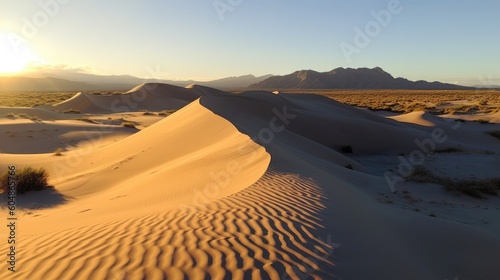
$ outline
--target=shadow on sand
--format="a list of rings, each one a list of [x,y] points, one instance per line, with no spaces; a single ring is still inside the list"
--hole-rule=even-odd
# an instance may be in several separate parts
[[[15,203],[16,209],[23,210],[31,210],[44,209],[56,207],[64,204],[71,200],[71,197],[62,194],[52,187],[44,190],[38,191],[31,191],[23,194],[19,194],[16,196]],[[5,193],[0,194],[1,208],[6,208],[8,205],[9,199]]]

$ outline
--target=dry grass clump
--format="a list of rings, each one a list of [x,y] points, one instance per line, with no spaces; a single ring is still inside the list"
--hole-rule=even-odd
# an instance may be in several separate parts
[[[460,193],[474,197],[479,198],[485,198],[485,195],[498,195],[498,191],[500,190],[500,178],[482,179],[469,179],[455,180],[448,178],[440,177],[433,174],[429,171],[421,166],[417,166],[412,174],[408,178],[408,180],[425,183],[432,183],[441,185],[445,187],[445,190],[452,192]]]
[[[57,148],[54,152],[54,156],[62,156],[63,154],[64,149],[61,148]]]
[[[13,177],[6,172],[0,178],[0,182],[1,188],[4,193],[9,191],[9,188],[14,180],[16,188],[18,194],[22,194],[28,191],[39,191],[51,187],[48,183],[48,173],[45,169],[41,168],[37,169],[30,167],[29,167],[16,171],[16,173]]]
[[[175,109],[172,109],[170,110],[164,110],[158,113],[159,116],[167,116],[176,112],[177,111],[179,110]]]
[[[63,111],[63,113],[68,114],[81,114],[81,111],[76,109],[68,109],[70,110]]]
[[[27,119],[31,120],[35,122],[39,122],[43,120],[38,117],[39,116],[33,116],[23,113],[17,115],[13,113],[8,113],[6,116],[6,117],[11,118],[18,118]]]
[[[489,120],[483,119],[479,119],[475,120],[472,120],[473,122],[477,122],[481,124],[492,124]]]
[[[93,124],[96,124],[99,123],[91,119],[87,116],[83,116],[83,117],[76,119],[77,120]]]
[[[448,148],[435,150],[434,153],[460,153],[465,151],[462,148],[458,147],[450,147]]]
[[[147,110],[142,110],[140,111],[144,113],[141,115],[148,116],[153,116],[156,114],[151,112],[150,112]]]
[[[30,115],[23,113],[19,114],[18,113],[17,117],[26,119],[30,119],[32,117]]]
[[[120,91],[100,91],[98,92],[92,92],[89,94],[94,95],[120,95],[124,93]]]
[[[1,106],[8,107],[33,107],[41,105],[52,105],[61,102],[70,98],[74,96],[78,92],[11,92],[2,92],[0,95],[0,102]]]
[[[347,154],[351,154],[353,153],[353,149],[351,145],[345,145],[347,146],[342,146],[340,149],[342,153]]]
[[[136,124],[134,122],[128,121],[124,121],[123,123],[122,121],[122,125],[123,127],[132,128],[136,128]]]
[[[500,140],[500,130],[494,130],[496,131],[491,131],[485,132],[488,134]]]

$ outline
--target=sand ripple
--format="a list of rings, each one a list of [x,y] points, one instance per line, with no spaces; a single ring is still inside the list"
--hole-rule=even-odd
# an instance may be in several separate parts
[[[17,279],[245,279],[322,279],[332,277],[326,273],[332,270],[333,264],[328,258],[333,252],[335,245],[321,224],[321,212],[324,208],[325,197],[320,189],[310,180],[291,174],[269,171],[253,185],[235,194],[195,208],[176,209],[161,213],[156,213],[138,218],[113,221],[109,223],[70,229],[50,234],[31,236],[19,242],[19,270],[16,274]],[[1,279],[11,276],[2,270]]]

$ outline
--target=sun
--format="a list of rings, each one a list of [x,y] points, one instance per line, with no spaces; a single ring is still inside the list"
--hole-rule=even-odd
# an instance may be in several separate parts
[[[9,33],[0,32],[0,74],[12,74],[16,73],[21,72],[31,63],[37,61],[38,59],[31,50],[28,45],[26,40],[23,39],[16,35]]]

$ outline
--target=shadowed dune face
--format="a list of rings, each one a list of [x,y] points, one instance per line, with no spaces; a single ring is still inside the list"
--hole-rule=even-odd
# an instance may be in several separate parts
[[[71,202],[73,198],[62,194],[56,189],[52,188],[47,188],[49,189],[33,192],[29,192],[23,195],[22,199],[18,200],[16,205],[17,209],[24,212],[34,211],[43,209],[54,208],[61,205]],[[4,205],[7,205],[8,201],[7,197],[2,195],[0,198],[0,202]]]
[[[273,94],[266,92],[250,92],[230,98],[212,96],[202,97],[200,102],[209,109],[234,123],[244,133],[249,135],[260,144],[267,147],[266,143],[281,137],[290,139],[316,142],[330,149],[339,151],[342,146],[350,145],[356,148],[356,152],[363,153],[389,153],[412,148],[414,138],[425,137],[423,131],[411,129],[396,122],[377,116],[372,113],[363,111],[320,96],[306,95]],[[234,115],[233,110],[239,113]],[[365,139],[370,139],[369,143]]]

